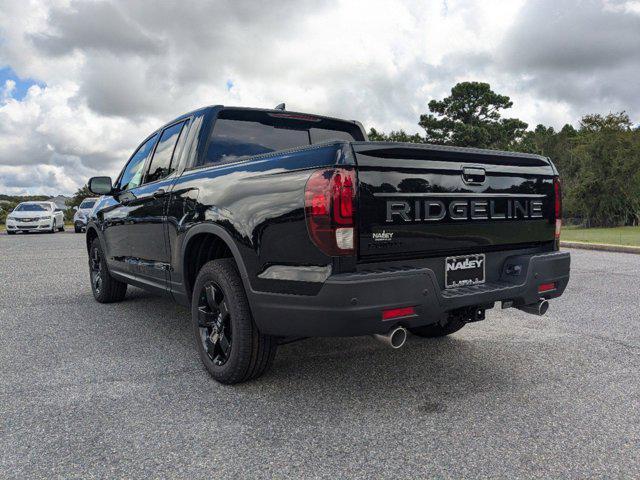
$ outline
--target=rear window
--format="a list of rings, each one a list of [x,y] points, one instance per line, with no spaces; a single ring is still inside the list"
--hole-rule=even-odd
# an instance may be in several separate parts
[[[208,144],[205,164],[235,161],[250,156],[335,140],[352,141],[364,140],[361,130],[357,125],[348,122],[285,112],[279,113],[259,111],[222,110],[217,118]]]

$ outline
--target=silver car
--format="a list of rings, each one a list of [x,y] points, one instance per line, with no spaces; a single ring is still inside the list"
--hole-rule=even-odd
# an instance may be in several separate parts
[[[79,206],[80,207],[75,207],[76,211],[73,218],[74,226],[74,230],[76,233],[80,233],[86,229],[87,221],[89,215],[98,199],[97,197],[88,197],[83,200]]]

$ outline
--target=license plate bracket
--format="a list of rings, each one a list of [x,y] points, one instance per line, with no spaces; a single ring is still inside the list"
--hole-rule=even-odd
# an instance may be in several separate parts
[[[445,288],[453,288],[483,284],[485,283],[485,267],[486,259],[485,254],[471,254],[469,255],[463,255],[448,257],[446,258],[444,267],[445,271]]]

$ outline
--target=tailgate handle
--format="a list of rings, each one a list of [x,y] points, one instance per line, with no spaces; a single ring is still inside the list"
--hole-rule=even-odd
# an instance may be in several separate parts
[[[462,176],[465,183],[470,184],[481,184],[485,182],[486,177],[486,173],[483,168],[475,167],[463,167],[462,172]]]

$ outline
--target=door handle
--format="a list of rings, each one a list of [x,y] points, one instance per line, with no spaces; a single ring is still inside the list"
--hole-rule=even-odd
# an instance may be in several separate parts
[[[470,184],[483,184],[486,178],[486,173],[483,168],[475,167],[464,167],[462,170],[462,176],[465,183]]]
[[[153,193],[153,197],[156,198],[163,196],[166,192],[163,188],[157,190]]]

